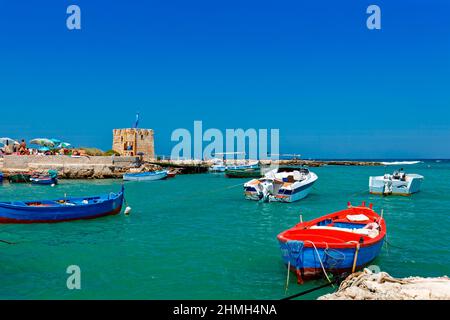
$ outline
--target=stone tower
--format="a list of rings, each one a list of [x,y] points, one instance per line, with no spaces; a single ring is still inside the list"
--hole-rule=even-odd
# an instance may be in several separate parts
[[[142,154],[145,159],[155,159],[154,140],[154,131],[151,129],[147,129],[130,128],[126,129],[113,129],[113,150],[123,156],[136,156]]]

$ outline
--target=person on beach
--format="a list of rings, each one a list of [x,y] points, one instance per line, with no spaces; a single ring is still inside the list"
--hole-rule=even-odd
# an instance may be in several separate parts
[[[19,151],[20,155],[24,155],[28,153],[27,145],[24,139],[22,139],[20,144],[19,147]]]

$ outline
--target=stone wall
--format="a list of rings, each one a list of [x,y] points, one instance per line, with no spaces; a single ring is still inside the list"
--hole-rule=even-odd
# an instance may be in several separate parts
[[[144,154],[145,159],[155,159],[154,140],[154,131],[150,129],[141,129],[130,128],[126,129],[113,129],[113,150],[117,152],[123,156],[135,156],[140,153]],[[126,150],[130,147],[131,150]]]
[[[13,174],[17,172],[26,172],[30,171],[43,172],[50,170],[57,170],[59,177],[64,178],[80,179],[101,178],[118,178],[122,177],[124,173],[129,171],[136,161],[137,157],[112,157],[92,156],[78,157],[80,158],[65,156],[20,156],[10,155],[3,158],[3,173],[6,175]]]

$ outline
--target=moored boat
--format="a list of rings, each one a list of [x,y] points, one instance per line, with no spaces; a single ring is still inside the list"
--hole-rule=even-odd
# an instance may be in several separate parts
[[[386,233],[386,225],[384,219],[373,210],[372,203],[367,208],[364,203],[360,206],[353,206],[349,203],[348,208],[307,222],[302,222],[293,227],[281,233],[277,236],[282,254],[283,261],[290,269],[296,273],[299,284],[306,278],[316,278],[329,272],[338,274],[344,272],[353,272],[363,267],[372,261],[379,255]]]
[[[48,173],[49,174],[41,175],[40,174],[31,176],[30,180],[31,184],[44,185],[54,185],[58,183],[58,174],[56,170],[49,170]]]
[[[244,163],[245,164],[227,165],[226,167],[226,171],[232,170],[236,170],[253,169],[259,169],[259,162],[257,161],[250,161],[252,162]]]
[[[0,183],[4,182],[3,181],[3,174],[4,173],[0,172]]]
[[[222,160],[216,160],[213,165],[209,168],[209,172],[214,173],[221,173],[226,171],[226,166]]]
[[[303,167],[280,167],[267,172],[261,179],[252,179],[244,184],[244,195],[246,199],[251,200],[277,201],[284,202],[292,202],[300,200],[306,197],[309,193],[313,185],[318,178],[316,174]]]
[[[383,176],[373,176],[369,177],[369,190],[371,194],[390,195],[402,195],[407,196],[420,191],[420,187],[424,177],[418,174],[408,174],[403,171],[403,169],[398,170],[400,171],[396,171],[392,174],[386,174]]]
[[[113,193],[92,197],[66,198],[54,200],[0,202],[0,223],[50,223],[76,220],[91,219],[120,213],[123,204],[124,194],[124,189],[122,186],[122,190],[118,193]]]
[[[19,173],[17,174],[9,175],[7,178],[10,183],[29,183],[31,178],[32,174],[28,173]]]
[[[167,173],[167,178],[173,178],[178,174],[178,170],[172,169],[170,170],[168,170]]]
[[[150,172],[134,173],[128,173],[123,176],[123,180],[128,181],[152,181],[166,179],[167,177],[168,171],[166,170],[161,170],[157,171]]]
[[[228,163],[226,160],[222,159],[215,158],[212,165],[209,169],[210,172],[215,173],[221,173],[226,172],[230,170],[234,170],[255,169],[259,169],[259,161],[237,160],[229,160]],[[234,164],[229,164],[230,161],[234,161]],[[242,163],[236,163],[236,161],[240,162]]]
[[[247,168],[245,169],[231,169],[226,171],[225,175],[230,178],[259,178],[262,176],[261,169],[259,168]]]

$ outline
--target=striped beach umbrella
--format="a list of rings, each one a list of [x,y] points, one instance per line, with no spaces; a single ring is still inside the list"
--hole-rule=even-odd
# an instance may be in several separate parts
[[[37,139],[33,139],[28,143],[48,147],[55,147],[55,143],[51,140],[46,138],[35,138]]]
[[[7,137],[2,137],[4,138],[0,138],[0,144],[7,145],[11,145],[15,144],[17,145],[20,143],[15,140]]]

